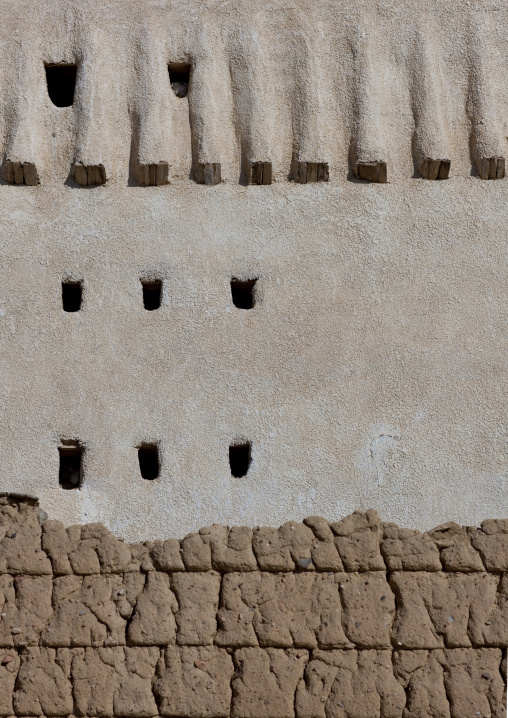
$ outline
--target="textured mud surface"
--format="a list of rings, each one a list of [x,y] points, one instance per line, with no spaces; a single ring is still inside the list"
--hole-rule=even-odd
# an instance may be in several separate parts
[[[426,718],[504,718],[506,711],[506,646],[508,642],[508,520],[485,521],[481,528],[466,528],[450,523],[423,534],[381,522],[375,511],[357,512],[332,525],[319,516],[284,524],[280,529],[212,526],[184,538],[127,545],[99,524],[68,527],[50,519],[32,502],[3,496],[0,503],[0,716],[112,716],[140,718],[160,715],[187,718]]]

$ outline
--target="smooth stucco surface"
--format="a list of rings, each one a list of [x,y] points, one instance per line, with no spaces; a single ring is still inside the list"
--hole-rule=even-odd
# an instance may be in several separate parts
[[[423,529],[451,519],[469,525],[508,514],[508,384],[507,225],[508,180],[481,181],[476,174],[475,156],[505,155],[508,107],[507,7],[493,2],[303,3],[184,3],[2,2],[0,89],[4,98],[1,123],[3,158],[37,163],[39,187],[0,185],[0,490],[35,494],[51,516],[69,523],[99,520],[130,540],[180,535],[210,523],[274,524],[318,513],[333,521],[354,510],[374,507],[388,520]],[[75,108],[52,108],[44,83],[43,61],[76,61],[83,68]],[[62,439],[78,439],[86,445],[84,483],[80,491],[63,491],[58,484],[58,447]],[[157,78],[169,61],[186,61],[202,69],[188,100],[178,100]],[[372,185],[352,180],[348,158],[360,154],[388,162],[388,185]],[[451,178],[441,183],[420,179],[414,169],[419,147],[451,160]],[[286,178],[293,158],[330,163],[329,183],[297,185]],[[142,441],[159,441],[163,462],[161,479],[150,483],[140,478],[135,447]],[[244,312],[231,305],[230,277],[259,277],[256,308]],[[230,477],[227,446],[237,437],[251,440],[253,463],[245,479]],[[138,162],[169,161],[170,186],[138,187],[132,167]],[[104,187],[79,188],[70,177],[72,161],[105,164],[109,179]],[[65,276],[84,282],[84,306],[80,313],[66,315],[61,308],[60,283]],[[250,160],[273,161],[275,183],[270,186],[245,186],[240,169]],[[224,183],[216,187],[199,186],[189,176],[193,159],[221,163]],[[143,310],[140,278],[164,279],[163,307],[154,313]],[[195,119],[191,140],[189,102]]]

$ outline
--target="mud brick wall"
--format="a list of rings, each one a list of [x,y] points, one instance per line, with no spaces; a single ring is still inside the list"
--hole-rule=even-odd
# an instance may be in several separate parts
[[[0,499],[0,716],[44,716],[230,718],[504,718],[506,711],[506,647],[508,643],[508,520],[485,521],[481,528],[464,528],[450,522],[424,534],[381,522],[375,511],[357,512],[333,524],[319,517],[284,524],[280,529],[212,526],[183,538],[128,545],[99,524],[68,527],[48,519],[35,502],[6,495]]]

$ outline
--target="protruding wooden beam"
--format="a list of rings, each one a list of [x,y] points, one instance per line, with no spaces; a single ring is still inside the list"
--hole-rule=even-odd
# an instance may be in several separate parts
[[[387,183],[387,163],[384,161],[371,162],[357,161],[355,169],[355,173],[358,178],[365,181],[376,183]]]
[[[301,184],[317,182],[327,182],[329,179],[329,167],[328,163],[318,162],[302,162],[298,161],[296,164],[295,180]]]
[[[169,171],[169,167],[168,162],[159,162],[156,163],[140,165],[138,172],[138,181],[141,186],[161,186],[169,183],[168,177]]]
[[[251,184],[264,185],[268,185],[272,184],[272,162],[251,162]]]
[[[498,157],[494,156],[489,158],[485,157],[480,158],[478,162],[478,167],[479,175],[482,180],[486,180],[503,179],[505,176],[505,157]]]
[[[39,179],[35,163],[29,162],[13,162],[7,159],[6,163],[4,177],[8,183],[19,185],[35,186],[39,184]]]
[[[104,165],[93,165],[85,166],[84,164],[77,162],[74,166],[74,176],[77,183],[82,186],[88,186],[101,185],[106,183],[106,171]]]
[[[450,171],[451,161],[447,159],[433,159],[426,157],[423,161],[420,168],[420,174],[422,178],[431,180],[444,179],[448,179]]]
[[[198,163],[195,175],[197,183],[212,186],[217,185],[221,183],[221,163]]]

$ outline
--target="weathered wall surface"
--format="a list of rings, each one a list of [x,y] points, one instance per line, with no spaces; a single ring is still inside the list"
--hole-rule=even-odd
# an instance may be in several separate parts
[[[479,530],[449,523],[424,534],[381,523],[375,511],[359,512],[331,524],[319,516],[284,524],[280,529],[212,526],[184,538],[127,545],[98,524],[65,528],[32,505],[5,497],[0,499],[0,716],[111,716],[143,718],[160,715],[187,718],[401,718],[504,718],[506,713],[506,646],[508,642],[508,520],[486,520]]]
[[[0,140],[2,180],[0,184],[0,421],[1,489],[39,495],[45,510],[67,523],[99,521],[132,540],[182,534],[211,523],[276,523],[320,513],[334,520],[358,508],[376,507],[387,519],[421,529],[452,519],[465,524],[508,515],[508,425],[507,180],[483,181],[485,163],[501,167],[506,153],[508,106],[508,12],[505,2],[411,1],[234,2],[44,1],[4,0],[0,5]],[[77,63],[76,102],[66,109],[52,106],[47,91],[43,63]],[[64,492],[58,485],[58,447],[63,439],[79,439],[85,448],[83,487]],[[149,483],[140,478],[135,447],[142,441],[160,442],[161,479]],[[246,478],[231,479],[227,446],[238,436],[252,441],[252,465]],[[243,312],[231,305],[230,277],[259,277],[255,309]],[[61,311],[60,283],[66,277],[84,281],[84,309],[72,315]],[[180,100],[170,91],[167,63],[192,63],[190,95]],[[163,306],[151,314],[142,309],[140,279],[144,276],[164,279]],[[358,182],[354,174],[361,162],[386,163],[388,184]],[[308,163],[328,165],[329,181],[303,184],[292,181]],[[421,177],[424,161],[451,162],[449,179],[435,182]],[[141,187],[147,166],[166,165],[169,185]],[[201,167],[220,164],[222,184],[212,187],[196,184]],[[105,185],[83,188],[75,180],[88,166],[104,173]],[[254,163],[272,164],[272,185],[249,184]]]

